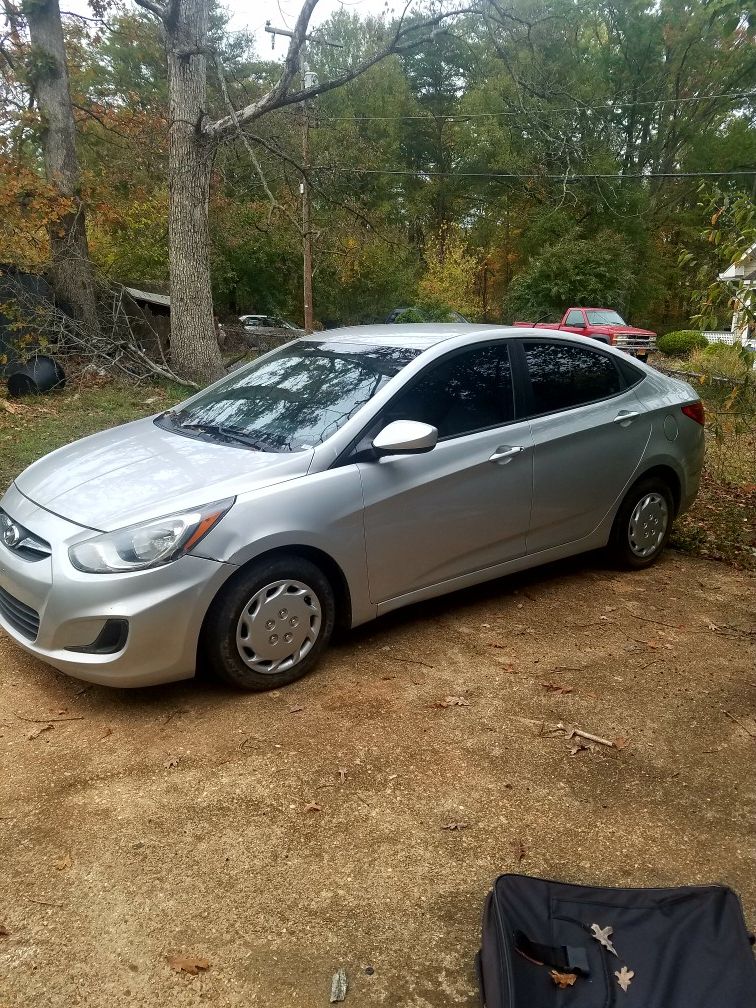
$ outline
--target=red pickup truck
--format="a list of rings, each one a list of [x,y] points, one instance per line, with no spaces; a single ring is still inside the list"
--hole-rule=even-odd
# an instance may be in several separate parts
[[[594,339],[611,345],[645,361],[649,352],[655,349],[656,333],[628,325],[616,311],[604,308],[572,307],[567,310],[560,323],[548,323],[514,322],[515,326],[556,330],[564,331]]]

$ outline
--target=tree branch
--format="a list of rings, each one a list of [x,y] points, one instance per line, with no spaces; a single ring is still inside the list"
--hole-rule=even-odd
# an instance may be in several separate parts
[[[163,22],[165,21],[168,15],[168,10],[163,4],[149,0],[135,0],[137,5],[150,12]]]
[[[322,83],[295,91],[289,90],[298,70],[300,52],[304,43],[311,13],[319,0],[307,0],[299,16],[279,81],[266,95],[237,112],[235,117],[227,116],[206,125],[205,132],[210,137],[219,139],[271,111],[302,102],[347,84],[389,56],[412,50],[428,40],[428,36],[420,34],[437,26],[452,17],[475,12],[475,8],[470,7],[458,8],[426,19],[416,24],[404,25],[406,8],[398,22],[391,40],[374,54],[340,75]]]
[[[297,19],[288,49],[281,75],[275,86],[265,95],[257,101],[247,106],[233,116],[229,115],[206,126],[204,131],[211,137],[220,138],[236,130],[271,110],[290,103],[285,101],[290,87],[299,69],[300,53],[306,39],[309,22],[318,0],[306,0]]]

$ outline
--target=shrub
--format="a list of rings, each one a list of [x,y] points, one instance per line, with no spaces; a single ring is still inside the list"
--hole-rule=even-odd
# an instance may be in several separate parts
[[[706,338],[700,331],[692,330],[684,330],[665,334],[657,339],[657,349],[665,355],[680,358],[687,357],[695,351],[705,349],[708,345]]]
[[[753,370],[754,362],[754,353],[741,345],[732,345],[721,343],[710,343],[705,349],[696,351],[691,355],[690,362],[691,370],[709,376],[714,376],[727,378],[737,381],[745,381]]]

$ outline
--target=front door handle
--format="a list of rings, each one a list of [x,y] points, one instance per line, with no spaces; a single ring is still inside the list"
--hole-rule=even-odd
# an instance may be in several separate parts
[[[628,425],[635,418],[641,414],[639,412],[635,411],[620,410],[613,421],[615,424],[619,424],[623,426]]]
[[[501,446],[490,456],[489,461],[493,463],[506,464],[515,456],[526,449],[522,446]]]

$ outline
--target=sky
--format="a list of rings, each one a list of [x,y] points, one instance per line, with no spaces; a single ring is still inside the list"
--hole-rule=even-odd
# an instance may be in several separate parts
[[[264,31],[265,22],[269,19],[274,27],[292,28],[301,7],[299,0],[220,0],[221,5],[230,13],[229,31],[248,31],[255,36],[258,55],[264,58],[281,58],[285,39],[277,38],[275,50],[271,54],[271,36]],[[366,15],[380,15],[385,9],[387,0],[319,0],[311,21],[311,28],[326,20],[335,10],[344,9]],[[61,10],[92,16],[88,0],[61,0]]]
[[[270,19],[272,26],[289,29],[293,28],[301,6],[300,0],[221,0],[222,6],[226,8],[231,16],[229,27],[230,31],[248,31],[255,36],[257,53],[262,58],[282,58],[286,39],[279,37],[276,41],[275,50],[271,51],[271,36],[264,31],[265,22]],[[315,27],[326,19],[335,11],[343,9],[365,15],[380,15],[384,10],[386,5],[385,0],[319,0],[311,21],[311,27]]]

